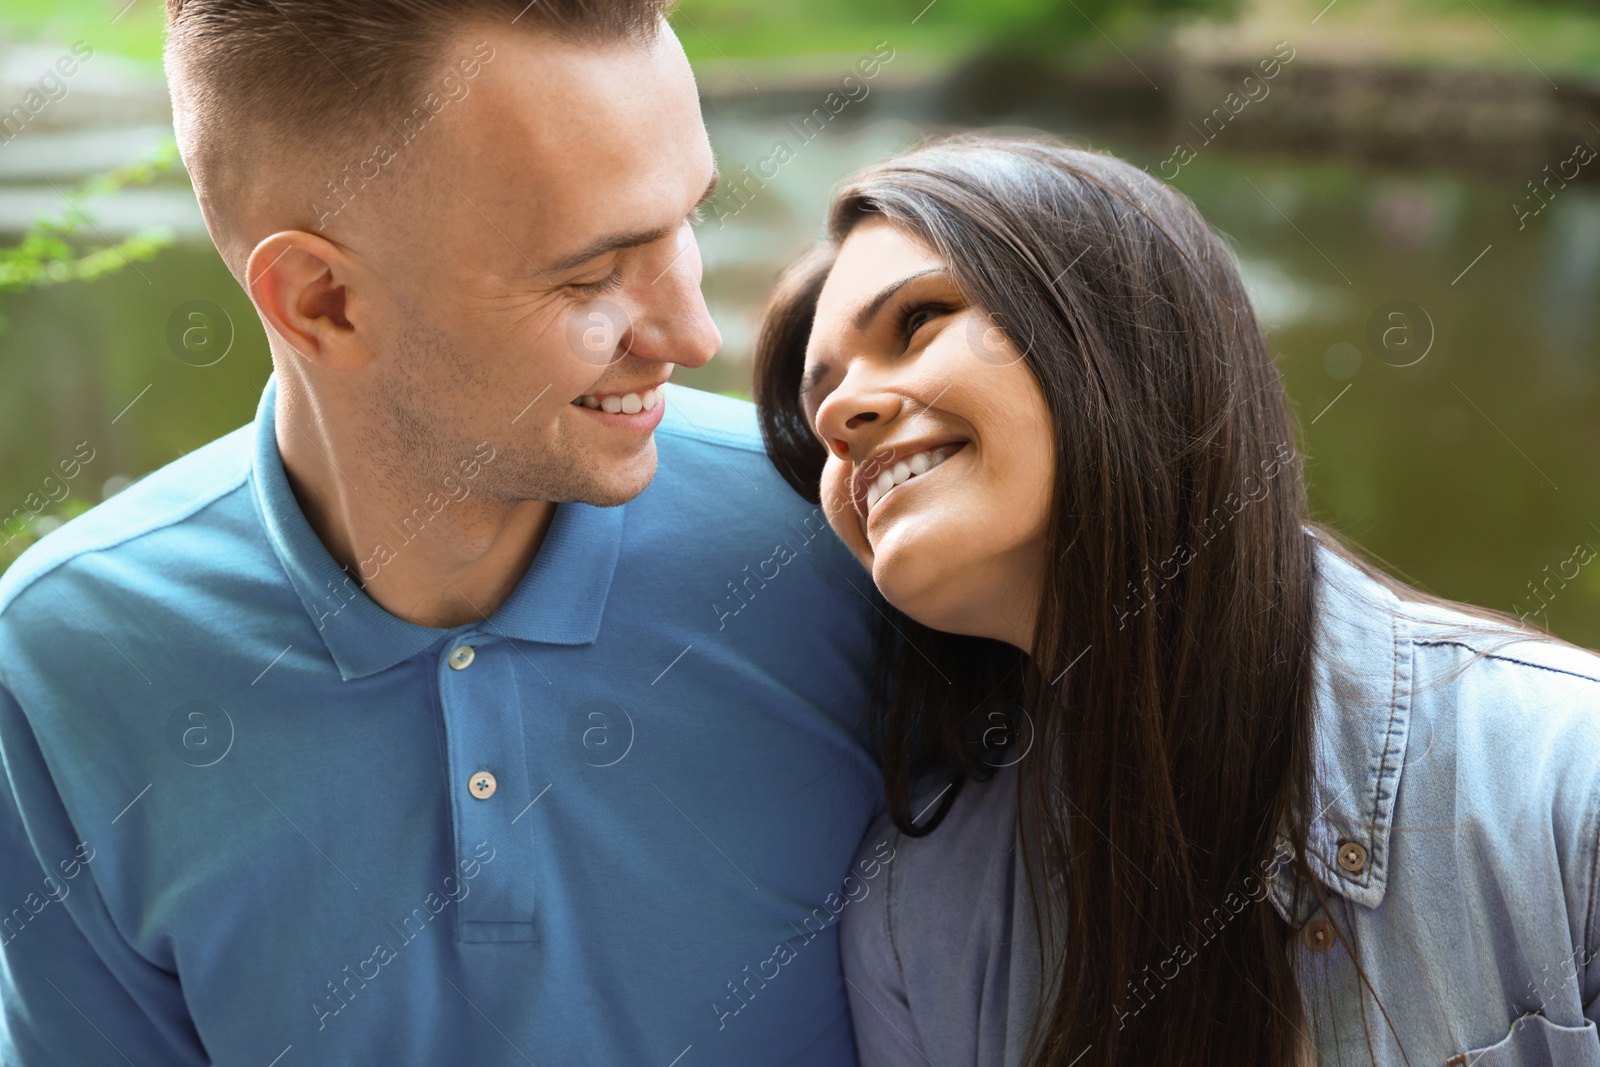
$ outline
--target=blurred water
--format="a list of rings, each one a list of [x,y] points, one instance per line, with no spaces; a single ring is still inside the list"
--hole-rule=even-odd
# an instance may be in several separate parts
[[[1534,611],[1556,634],[1600,646],[1600,564],[1574,565],[1578,545],[1600,546],[1596,288],[1600,283],[1600,195],[1574,184],[1519,232],[1511,206],[1522,184],[1444,171],[1395,171],[1323,160],[1229,154],[1220,142],[1186,165],[1174,182],[1232,242],[1301,416],[1316,512],[1429,590],[1506,610]],[[92,500],[249,420],[271,364],[254,311],[208,245],[189,243],[102,281],[13,297],[3,309],[12,325],[0,338],[0,515],[34,494],[58,492],[48,478],[82,441],[95,450],[68,488]],[[829,190],[842,175],[936,131],[922,98],[881,93],[810,140],[724,226],[711,219],[700,228],[707,296],[725,338],[725,352],[704,369],[674,377],[707,388],[747,392],[749,350],[760,302],[779,269],[818,233]],[[725,176],[771,155],[774,139],[797,140],[785,122],[817,104],[802,93],[750,97],[708,107],[708,122]],[[237,333],[226,356],[208,367],[178,358],[168,344],[169,323],[208,300],[229,317]],[[1162,131],[1061,121],[1060,128],[1153,168],[1172,151]],[[187,211],[180,195],[162,210]]]

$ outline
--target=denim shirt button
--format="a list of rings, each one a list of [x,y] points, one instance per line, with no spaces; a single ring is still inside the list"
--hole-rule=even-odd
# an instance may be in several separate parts
[[[1367,850],[1359,843],[1352,841],[1347,841],[1340,844],[1337,855],[1339,865],[1347,872],[1351,874],[1360,874],[1366,866],[1368,856]]]
[[[1334,943],[1336,939],[1332,923],[1322,919],[1316,919],[1307,924],[1303,932],[1303,938],[1308,947],[1314,951],[1319,952],[1325,951]]]

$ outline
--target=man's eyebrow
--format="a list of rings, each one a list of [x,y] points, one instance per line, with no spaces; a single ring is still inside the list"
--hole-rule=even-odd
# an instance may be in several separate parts
[[[607,253],[650,243],[668,235],[675,230],[675,226],[610,235],[600,238],[547,266],[544,273],[560,273],[574,268]],[[696,211],[711,199],[720,180],[720,173],[714,168],[709,182],[701,196],[694,206]]]
[[[851,324],[857,332],[864,332],[884,305],[901,288],[913,280],[933,274],[948,273],[948,268],[940,266],[927,268],[905,276],[883,287],[855,313]]]

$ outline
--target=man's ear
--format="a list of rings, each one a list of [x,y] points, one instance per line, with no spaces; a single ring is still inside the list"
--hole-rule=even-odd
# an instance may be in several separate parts
[[[344,248],[318,235],[291,229],[271,235],[256,244],[246,264],[249,294],[264,322],[300,355],[329,370],[358,370],[372,357],[365,337],[359,336],[352,320],[352,282],[368,278]]]

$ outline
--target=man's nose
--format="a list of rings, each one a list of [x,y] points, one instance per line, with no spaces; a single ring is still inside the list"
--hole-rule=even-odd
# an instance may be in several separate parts
[[[717,353],[722,343],[721,335],[712,319],[701,289],[701,260],[692,232],[686,232],[683,242],[667,265],[644,287],[640,297],[642,314],[635,326],[636,334],[630,354],[674,363],[691,368],[703,366]]]

